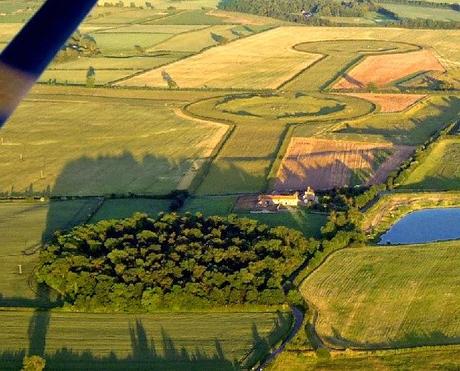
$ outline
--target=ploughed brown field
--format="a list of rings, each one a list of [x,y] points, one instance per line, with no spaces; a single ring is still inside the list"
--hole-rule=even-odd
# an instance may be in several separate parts
[[[367,100],[375,104],[380,107],[380,112],[387,113],[394,113],[403,111],[410,107],[422,99],[426,97],[426,95],[416,94],[384,94],[362,93],[349,93],[347,95]]]
[[[347,186],[362,185],[370,185],[384,182],[390,172],[399,166],[401,162],[408,158],[413,151],[413,147],[407,146],[395,146],[390,143],[371,143],[352,141],[341,141],[335,140],[303,138],[296,137],[292,139],[278,172],[275,187],[277,191],[300,190],[310,186],[317,190],[325,190]]]
[[[362,89],[374,83],[377,87],[382,87],[415,73],[433,71],[444,71],[444,68],[435,56],[430,50],[425,49],[415,52],[394,54],[380,55],[366,57],[363,61],[353,68],[347,73],[335,84],[334,88],[339,89]]]

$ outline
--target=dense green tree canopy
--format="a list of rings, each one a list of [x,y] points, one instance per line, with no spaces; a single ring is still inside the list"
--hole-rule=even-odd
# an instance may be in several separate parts
[[[69,233],[56,235],[54,242],[43,250],[37,276],[40,281],[45,283],[60,293],[66,302],[80,309],[101,310],[153,310],[161,308],[186,308],[248,303],[269,305],[284,303],[286,299],[282,284],[303,263],[312,257],[320,244],[314,240],[308,240],[299,232],[282,227],[270,228],[255,221],[234,216],[205,218],[200,214],[171,214],[160,214],[155,220],[142,213],[127,219],[103,221],[93,225],[78,226]]]

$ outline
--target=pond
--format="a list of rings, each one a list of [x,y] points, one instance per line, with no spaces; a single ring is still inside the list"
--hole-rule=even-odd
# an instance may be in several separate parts
[[[460,239],[460,208],[440,208],[436,209],[426,209],[413,212],[404,217],[391,227],[391,229],[384,234],[379,241],[379,245],[394,244],[405,244],[422,243]]]

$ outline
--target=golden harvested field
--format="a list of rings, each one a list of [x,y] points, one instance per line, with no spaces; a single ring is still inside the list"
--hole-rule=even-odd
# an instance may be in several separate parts
[[[367,57],[360,63],[343,76],[333,87],[337,89],[349,89],[364,88],[372,84],[381,87],[385,86],[402,78],[418,72],[439,71],[444,71],[444,68],[430,50],[422,50],[414,52],[398,54],[394,54],[371,56]]]
[[[209,10],[208,15],[209,15],[221,18],[227,23],[235,24],[256,25],[262,25],[271,24],[276,21],[272,18],[268,18],[260,16],[235,12],[225,11],[218,9],[214,9],[210,11]]]
[[[349,141],[341,141],[322,139],[298,138],[293,137],[278,172],[275,189],[279,191],[298,189],[303,189],[309,186],[319,190],[324,190],[359,184],[370,185],[384,181],[389,173],[408,157],[414,148],[407,146],[394,146],[388,143],[372,143]]]
[[[21,29],[23,25],[19,23],[9,23],[5,24],[0,24],[0,42],[9,42],[17,32]]]
[[[404,55],[412,65],[414,57],[426,59],[411,67],[403,66],[405,70],[401,72],[401,55],[396,58],[396,71],[391,72],[389,76],[384,76],[384,81],[406,76],[415,70],[436,69],[457,68],[460,49],[455,41],[460,37],[460,30],[425,30],[351,27],[338,29],[326,27],[317,28],[288,26],[274,29],[240,40],[208,50],[202,53],[174,63],[165,68],[158,68],[123,82],[119,85],[162,87],[168,86],[161,76],[164,69],[181,88],[201,88],[206,86],[217,88],[276,88],[295,76],[321,57],[321,55],[294,51],[293,47],[299,43],[329,40],[342,40],[346,34],[347,39],[364,39],[371,40],[382,39],[382,33],[388,41],[408,42],[432,49]]]
[[[285,34],[274,31],[266,32],[218,47],[207,50],[203,53],[174,63],[165,68],[158,68],[124,81],[119,85],[134,86],[168,87],[161,73],[165,70],[177,84],[180,88],[201,88],[205,87],[220,88],[230,87],[240,89],[266,88],[275,89],[320,58],[321,56],[298,52],[291,48],[292,44]]]
[[[375,104],[380,108],[380,112],[385,113],[390,113],[401,112],[405,110],[415,104],[422,99],[426,97],[426,95],[418,94],[384,94],[362,93],[351,93],[347,95],[367,100]]]
[[[2,129],[0,152],[0,192],[19,194],[48,191],[55,195],[100,195],[114,193],[135,192],[139,194],[166,194],[184,184],[184,177],[190,179],[190,172],[204,163],[216,145],[227,131],[227,126],[201,122],[178,115],[180,104],[147,99],[130,99],[126,96],[118,98],[105,98],[80,95],[67,98],[63,95],[38,97],[24,101],[8,125]],[[168,93],[162,93],[166,99]]]

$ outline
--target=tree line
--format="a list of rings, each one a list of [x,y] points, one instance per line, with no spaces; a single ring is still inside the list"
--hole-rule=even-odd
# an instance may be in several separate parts
[[[369,0],[347,1],[323,0],[221,0],[217,7],[223,10],[234,11],[258,15],[280,19],[292,22],[305,24],[313,26],[349,26],[351,22],[347,23],[346,21],[332,22],[328,19],[323,17],[333,16],[336,17],[363,17],[367,12],[374,11],[378,12],[388,18],[379,25],[386,27],[422,28],[437,29],[460,29],[460,22],[417,18],[409,18],[401,17],[397,14],[387,9],[378,2],[374,2]],[[454,10],[459,10],[457,5],[449,7]],[[396,0],[396,3],[402,3],[406,0]],[[364,27],[367,25],[360,25]]]
[[[313,15],[323,16],[352,17],[358,17],[362,16],[368,11],[373,9],[373,4],[368,0],[348,1],[314,0],[221,0],[218,6],[220,9],[254,14],[296,22],[303,21],[307,22],[311,19]]]
[[[285,303],[290,297],[296,298],[297,292],[285,292],[283,285],[289,276],[306,261],[315,255],[320,246],[319,241],[305,238],[302,233],[283,227],[270,228],[253,220],[234,216],[222,217],[205,217],[200,214],[188,214],[164,213],[155,218],[142,214],[136,214],[129,219],[102,221],[96,224],[79,226],[68,233],[57,233],[53,241],[41,251],[39,267],[36,274],[38,281],[46,284],[58,292],[67,304],[79,310],[142,311],[152,311],[164,308],[189,309],[221,305],[249,304],[274,305]]]

